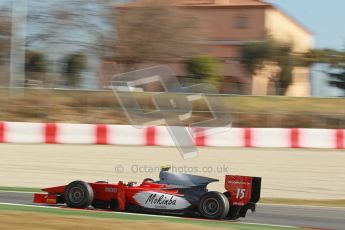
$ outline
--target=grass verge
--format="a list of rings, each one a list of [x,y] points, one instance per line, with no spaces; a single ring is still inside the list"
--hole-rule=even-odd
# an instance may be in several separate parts
[[[45,122],[57,122],[80,123],[96,124],[100,123],[109,124],[128,124],[128,121],[119,103],[111,90],[105,91],[63,90],[31,89],[26,87],[22,95],[12,95],[8,89],[0,88],[0,120],[8,121]],[[224,108],[229,110],[231,114],[233,127],[264,127],[307,128],[336,128],[343,127],[345,122],[344,118],[345,114],[344,108],[345,104],[345,98],[322,98],[267,96],[240,96],[230,95],[226,96],[214,95],[208,98],[224,102]],[[193,114],[191,118],[185,121],[188,124],[213,118],[212,113],[209,112],[209,106],[202,100],[197,100],[192,103]],[[152,99],[152,93],[133,93],[139,104],[146,111],[155,111],[156,109]],[[123,93],[124,98],[129,94]],[[175,96],[173,92],[170,96]]]

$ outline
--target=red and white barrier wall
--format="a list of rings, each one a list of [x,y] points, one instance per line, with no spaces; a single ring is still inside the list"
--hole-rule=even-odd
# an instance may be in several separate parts
[[[173,146],[174,143],[166,128],[161,126],[145,128],[138,128],[128,125],[103,125],[81,124],[55,124],[11,122],[0,122],[0,143],[17,143],[78,144],[102,144],[125,145]],[[324,148],[345,149],[345,130],[339,129],[295,129],[273,128],[230,128],[232,129],[217,128],[215,134],[204,136],[195,137],[195,144],[199,146],[238,147],[272,147],[295,148]]]

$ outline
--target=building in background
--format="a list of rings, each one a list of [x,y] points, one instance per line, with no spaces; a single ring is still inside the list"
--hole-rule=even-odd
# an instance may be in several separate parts
[[[186,10],[191,17],[198,22],[198,26],[203,32],[202,52],[215,57],[220,61],[220,76],[224,78],[221,90],[224,93],[263,95],[275,94],[270,78],[277,72],[276,67],[267,65],[253,77],[240,62],[240,46],[248,42],[257,41],[261,41],[269,35],[272,38],[279,41],[288,42],[292,44],[294,53],[303,54],[313,47],[313,36],[306,28],[289,16],[271,4],[265,2],[260,0],[179,0],[175,3],[180,7]],[[306,67],[295,67],[293,71],[293,82],[290,86],[287,92],[288,96],[310,96],[309,69]],[[102,65],[100,73],[100,87],[108,86],[112,76],[125,71],[121,57],[104,59]],[[150,62],[138,63],[135,67],[140,68],[158,64],[166,64],[172,68],[179,76],[185,76],[186,72],[183,60],[163,60],[159,63],[155,62]],[[119,6],[116,7],[125,7],[129,10],[134,7],[140,7],[140,2],[145,0],[140,0],[135,3]],[[116,30],[121,32],[121,20],[117,20]]]

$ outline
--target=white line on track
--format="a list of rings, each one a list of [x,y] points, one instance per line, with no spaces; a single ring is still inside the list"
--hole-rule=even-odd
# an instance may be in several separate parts
[[[243,222],[239,224],[250,225],[256,225],[261,226],[274,227],[285,228],[300,229],[297,227],[282,225],[277,225],[269,224],[257,223]]]
[[[6,203],[0,202],[0,205],[4,205],[15,206],[30,207],[34,207],[45,208],[61,208],[59,207],[52,206],[48,206],[32,205],[21,204],[11,203]]]
[[[137,213],[117,212],[110,212],[98,211],[100,212],[112,214],[130,215],[135,216],[160,217],[159,218],[165,219],[163,218],[170,219],[181,219],[194,221],[193,220],[193,218],[189,218],[173,216],[167,216],[148,214]],[[272,227],[278,227],[285,228],[298,229],[298,227],[289,226],[281,225],[276,225],[259,223],[243,222],[239,222],[219,221],[203,219],[194,219],[195,220],[200,221],[219,222],[229,223],[247,225],[254,225]],[[19,204],[9,203],[4,203],[0,202],[0,205],[19,206],[25,207],[42,208],[57,209],[61,209],[61,207],[53,206],[30,205]],[[95,210],[85,210],[83,211],[88,211],[95,212]],[[73,212],[73,209],[69,209],[67,210],[72,210]]]

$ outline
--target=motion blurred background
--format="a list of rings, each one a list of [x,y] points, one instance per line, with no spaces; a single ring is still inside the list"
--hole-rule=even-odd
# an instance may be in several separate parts
[[[213,96],[222,98],[232,115],[233,125],[239,127],[345,128],[345,72],[345,53],[342,47],[331,42],[320,45],[314,40],[321,34],[315,34],[300,21],[283,10],[281,6],[289,7],[286,1],[240,0],[139,0],[135,1],[117,0],[54,0],[50,1],[20,0],[12,1],[0,0],[0,120],[15,121],[123,124],[127,121],[110,88],[110,81],[115,74],[162,64],[174,70],[182,84],[186,86],[204,82],[215,85],[221,94]],[[149,95],[161,89],[150,86],[137,93],[138,100],[149,109],[154,109]],[[206,105],[196,102],[193,112],[195,120],[203,119],[211,114]],[[311,11],[323,10],[321,4],[310,1],[309,9],[305,12],[310,21]],[[314,24],[327,27],[321,18],[314,18]]]

